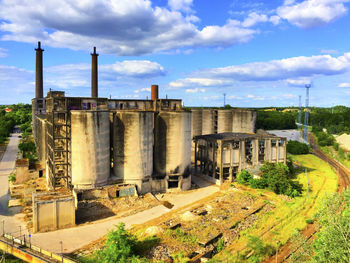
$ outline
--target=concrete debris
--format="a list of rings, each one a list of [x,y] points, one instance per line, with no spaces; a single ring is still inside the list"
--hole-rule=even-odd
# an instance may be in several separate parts
[[[145,234],[148,236],[154,236],[163,232],[164,232],[164,229],[158,226],[150,226],[152,227],[148,227],[145,231]]]
[[[193,221],[199,218],[200,217],[196,215],[189,211],[185,212],[185,213],[181,215],[181,219],[184,221]]]

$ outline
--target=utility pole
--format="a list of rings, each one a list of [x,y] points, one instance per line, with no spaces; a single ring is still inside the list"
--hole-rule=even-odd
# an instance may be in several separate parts
[[[305,143],[308,143],[308,131],[309,119],[308,121],[309,115],[309,97],[309,89],[311,86],[311,84],[307,84],[305,85],[306,91],[306,97],[305,108],[305,112],[304,129],[304,139]]]
[[[226,93],[223,94],[224,98],[224,108],[226,104]]]

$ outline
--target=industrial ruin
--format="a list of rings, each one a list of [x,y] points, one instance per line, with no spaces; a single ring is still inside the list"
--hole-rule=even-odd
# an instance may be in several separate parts
[[[36,51],[36,88],[35,97],[32,101],[32,117],[33,133],[37,148],[40,165],[39,177],[45,175],[47,188],[51,190],[61,189],[73,193],[76,209],[78,201],[89,195],[89,191],[107,191],[110,196],[119,197],[119,190],[126,194],[139,194],[180,191],[191,189],[191,171],[218,184],[228,180],[233,181],[237,172],[248,167],[253,167],[265,161],[286,162],[285,140],[271,135],[255,133],[256,111],[244,109],[221,109],[205,108],[185,109],[181,99],[159,99],[158,94],[158,85],[151,85],[151,99],[138,100],[98,98],[98,57],[95,46],[92,54],[91,87],[91,97],[66,97],[63,91],[49,91],[45,98],[43,90],[43,50],[39,42]],[[42,228],[57,228],[56,219],[49,219],[51,225]],[[66,202],[68,196],[63,196],[61,201],[57,196],[54,202]],[[33,200],[33,206],[38,209],[44,205],[39,205]],[[110,194],[114,189],[117,193]]]
[[[286,138],[277,137],[260,130],[256,134],[242,133],[224,133],[194,136],[195,152],[195,171],[199,170],[199,174],[213,182],[220,185],[226,181],[232,182],[238,173],[244,169],[249,169],[256,168],[268,161],[273,163],[280,162],[286,164]]]

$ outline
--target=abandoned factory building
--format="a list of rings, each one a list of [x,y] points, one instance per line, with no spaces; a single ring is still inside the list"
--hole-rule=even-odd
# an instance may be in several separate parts
[[[286,163],[286,139],[269,134],[259,129],[256,134],[242,133],[223,133],[194,136],[195,152],[195,171],[210,180],[220,185],[227,180],[232,182],[236,176],[236,174],[244,169],[258,167],[265,162],[279,162]]]

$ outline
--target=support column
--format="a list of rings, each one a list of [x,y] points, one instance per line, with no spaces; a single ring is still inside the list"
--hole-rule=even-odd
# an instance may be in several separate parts
[[[197,174],[197,140],[195,140],[195,153],[194,151],[195,157],[195,174]]]
[[[219,143],[219,149],[218,149],[220,154],[219,159],[220,164],[219,168],[220,170],[219,169],[219,174],[220,186],[223,182],[223,145],[221,141]]]
[[[234,153],[233,151],[232,142],[229,144],[230,158],[230,162],[229,177],[229,181],[232,182],[233,180],[233,175],[232,171],[233,167],[233,163],[232,161]]]

